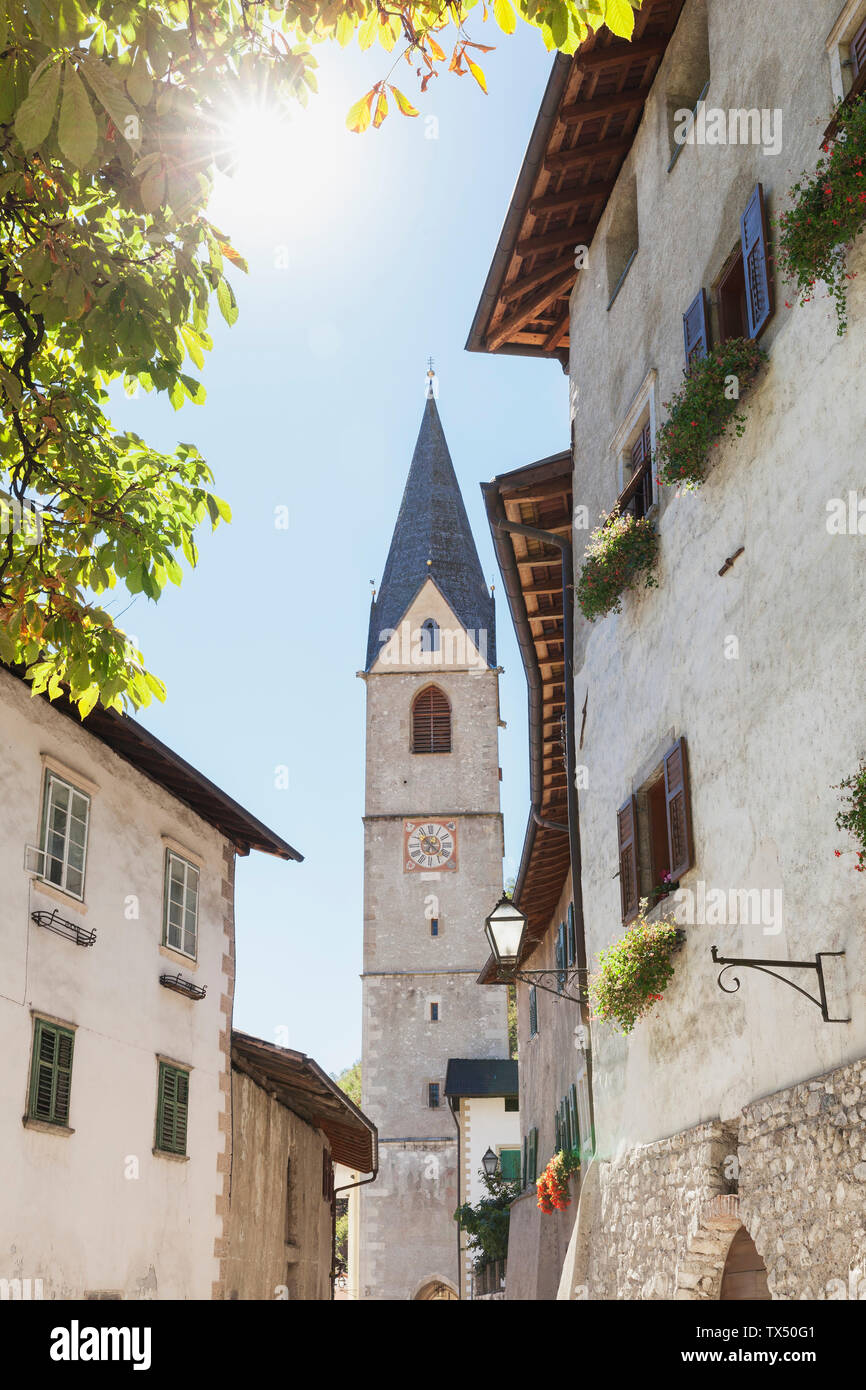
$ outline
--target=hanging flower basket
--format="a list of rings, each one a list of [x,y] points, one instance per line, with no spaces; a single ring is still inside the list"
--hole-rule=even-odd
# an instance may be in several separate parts
[[[857,851],[857,863],[853,866],[857,872],[866,872],[866,761],[863,761],[856,773],[845,779],[835,788],[845,793],[844,799],[847,804],[836,816],[836,827],[849,832],[859,843],[860,847]],[[842,850],[835,850],[836,858],[841,857]]]
[[[580,1169],[580,1159],[578,1150],[570,1150],[557,1153],[550,1161],[536,1183],[538,1195],[537,1206],[542,1212],[549,1214],[556,1210],[564,1210],[572,1203],[568,1184],[570,1177]]]
[[[792,207],[780,214],[778,226],[777,260],[783,276],[795,280],[800,303],[807,303],[814,298],[814,288],[819,279],[826,283],[835,302],[838,334],[843,335],[847,325],[847,283],[853,277],[846,269],[847,248],[866,224],[866,98],[866,94],[838,109],[835,136],[822,147],[824,153],[812,174],[804,173],[790,191]]]
[[[658,559],[658,535],[648,518],[635,519],[630,513],[621,514],[615,509],[590,536],[576,590],[578,604],[585,617],[592,621],[609,613],[620,611],[622,594],[639,587],[640,578],[644,576],[644,588],[656,587],[658,582],[654,572]]]
[[[684,934],[671,919],[663,917],[651,922],[647,920],[647,900],[642,898],[637,919],[621,940],[599,954],[599,970],[589,979],[589,998],[594,1017],[602,1021],[618,1024],[621,1034],[629,1034],[635,1026],[663,997],[663,992],[675,972],[671,957],[684,942]]]
[[[753,339],[728,339],[693,362],[679,390],[665,406],[669,411],[668,417],[659,428],[655,456],[655,465],[660,482],[695,491],[704,480],[711,449],[716,449],[732,424],[737,438],[743,435],[746,417],[741,410],[741,397],[754,381],[767,355]]]

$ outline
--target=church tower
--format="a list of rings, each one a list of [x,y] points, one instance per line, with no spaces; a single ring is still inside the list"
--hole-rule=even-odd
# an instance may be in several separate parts
[[[458,1202],[458,1130],[444,1091],[449,1058],[508,1058],[506,989],[479,988],[475,982],[486,958],[482,924],[502,892],[503,831],[499,795],[498,742],[499,715],[493,602],[483,575],[430,383],[420,429],[379,592],[372,603],[366,661],[366,759],[362,1107],[378,1126],[380,1169],[376,1182],[361,1188],[360,1291],[362,1299],[456,1298],[459,1290],[458,1228],[452,1217]]]

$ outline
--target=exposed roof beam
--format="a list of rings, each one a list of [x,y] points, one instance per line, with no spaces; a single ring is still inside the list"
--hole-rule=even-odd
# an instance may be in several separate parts
[[[500,296],[500,301],[509,302],[555,276],[562,274],[565,270],[573,265],[573,253],[547,263],[526,276],[520,276],[504,288]]]
[[[569,329],[570,319],[570,312],[566,312],[562,317],[559,323],[551,332],[545,341],[544,347],[546,351],[553,351],[559,346]]]
[[[595,47],[586,53],[582,53],[577,61],[577,66],[581,72],[589,72],[626,59],[630,61],[662,55],[665,51],[669,40],[669,35],[659,35],[640,39],[631,42],[627,41],[612,43],[605,47]]]
[[[553,281],[545,284],[526,300],[508,317],[502,320],[498,326],[487,336],[487,347],[493,351],[527,323],[537,318],[539,313],[570,289],[575,272],[573,266]]]
[[[574,184],[556,192],[543,195],[530,201],[529,210],[531,214],[536,215],[563,208],[567,208],[587,200],[608,197],[614,186],[616,180],[608,179],[594,181],[580,185]]]
[[[528,237],[518,242],[514,252],[523,259],[538,252],[566,245],[589,244],[596,228],[596,222],[592,222],[557,228],[542,234]]]
[[[619,93],[575,102],[561,108],[557,119],[564,124],[576,124],[599,116],[637,108],[643,105],[650,90],[650,85]]]
[[[624,154],[631,148],[633,137],[625,137],[583,144],[575,148],[558,151],[547,156],[544,161],[546,169],[551,172],[578,167],[583,164],[590,163],[603,157]]]

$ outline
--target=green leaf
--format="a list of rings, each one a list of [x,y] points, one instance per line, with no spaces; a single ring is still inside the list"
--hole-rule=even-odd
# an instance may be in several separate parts
[[[230,327],[237,321],[239,312],[233,290],[230,284],[225,278],[221,278],[217,287],[217,299],[221,314]]]
[[[131,70],[126,79],[126,87],[131,100],[139,107],[147,105],[151,99],[153,88],[153,81],[148,71],[146,58],[143,48],[138,48]]]
[[[147,212],[155,213],[163,204],[165,197],[165,168],[159,157],[148,169],[141,181],[139,188],[142,204]]]
[[[605,9],[605,23],[612,33],[619,37],[630,39],[634,28],[634,11],[629,0],[606,0]]]
[[[56,63],[42,70],[41,76],[32,86],[29,94],[20,107],[15,118],[15,132],[25,150],[33,149],[43,143],[50,133],[56,109],[61,71],[60,65]]]
[[[179,379],[188,398],[196,404],[202,404],[206,399],[206,390],[202,384],[187,374],[181,373]]]
[[[100,104],[108,114],[119,134],[135,149],[141,145],[140,120],[136,109],[128,99],[111,69],[97,58],[87,55],[82,61],[82,71],[90,87]]]
[[[148,671],[144,671],[144,678],[149,688],[159,701],[164,702],[166,697],[166,687],[158,678]]]
[[[84,86],[73,64],[68,61],[65,64],[63,89],[58,130],[58,140],[62,153],[77,168],[82,168],[89,162],[96,148],[98,134],[96,120]]]
[[[98,684],[94,683],[87,688],[82,696],[78,700],[78,708],[81,719],[84,720],[92,710],[96,704],[99,697],[99,688]]]

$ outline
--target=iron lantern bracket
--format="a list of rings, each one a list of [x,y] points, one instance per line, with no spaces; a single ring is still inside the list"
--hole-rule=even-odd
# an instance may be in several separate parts
[[[586,993],[577,983],[577,992],[572,992],[571,987],[578,982],[579,976],[588,974],[588,968],[571,967],[566,969],[532,970],[515,970],[507,972],[503,971],[503,983],[523,982],[542,989],[558,998],[581,1004],[588,1002]]]
[[[803,995],[820,1009],[824,1023],[838,1022],[843,1023],[851,1022],[851,1018],[836,1018],[829,1016],[823,969],[823,957],[828,956],[845,956],[845,951],[831,951],[817,952],[814,961],[787,961],[747,958],[726,958],[719,955],[715,944],[711,950],[713,963],[723,966],[716,981],[722,991],[729,994],[736,993],[740,987],[740,980],[734,975],[731,987],[722,981],[727,969],[738,966],[756,969],[777,979]],[[783,970],[813,970],[817,977],[819,995],[815,996],[792,980],[777,972]]]

